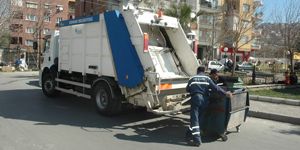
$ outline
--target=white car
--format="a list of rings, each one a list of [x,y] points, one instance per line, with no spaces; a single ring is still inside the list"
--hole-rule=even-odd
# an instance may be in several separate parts
[[[224,69],[224,65],[218,61],[209,61],[208,65],[208,69],[210,70],[215,69],[218,71],[220,71]]]

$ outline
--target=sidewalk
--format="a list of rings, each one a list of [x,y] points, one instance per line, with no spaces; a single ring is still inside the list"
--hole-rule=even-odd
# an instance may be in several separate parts
[[[253,95],[249,95],[250,101],[250,109],[249,116],[266,119],[296,124],[300,125],[300,100],[295,100],[282,98],[274,97],[269,97]],[[246,89],[251,90],[272,89],[294,88],[300,88],[300,85],[291,85],[287,86],[282,84],[265,84],[261,85],[254,85],[246,86]]]
[[[250,100],[250,109],[249,116],[260,118],[267,119],[284,122],[300,125],[300,106],[283,104],[267,102],[260,101],[254,100]]]

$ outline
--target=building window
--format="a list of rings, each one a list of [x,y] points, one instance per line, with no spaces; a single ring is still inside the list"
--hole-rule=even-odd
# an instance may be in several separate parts
[[[23,19],[23,12],[21,11],[15,11],[13,17],[13,19]]]
[[[10,45],[11,44],[22,44],[22,37],[11,37]]]
[[[199,37],[200,40],[203,35],[203,31],[201,30],[199,30],[199,35],[200,39]]]
[[[44,8],[46,9],[50,9],[51,5],[49,4],[44,4]]]
[[[25,43],[26,46],[33,46],[33,42],[35,41],[32,40],[26,40]]]
[[[56,5],[56,11],[59,12],[63,11],[63,5]]]
[[[200,24],[202,24],[211,25],[213,22],[213,17],[209,15],[201,15],[200,18]]]
[[[33,21],[37,21],[37,17],[34,15],[26,15],[26,20]]]
[[[250,28],[250,23],[251,22],[247,21],[244,20],[240,22],[242,23],[244,29],[246,29]]]
[[[31,2],[26,2],[26,7],[29,8],[37,9],[38,8],[38,4]]]
[[[9,26],[10,30],[10,31],[15,32],[21,32],[23,29],[23,25],[21,24],[12,24]]]
[[[212,32],[211,31],[207,31],[206,34],[206,39],[209,40],[212,38]]]
[[[63,20],[62,17],[57,17],[56,19],[56,23],[58,23]]]
[[[243,4],[243,12],[248,13],[250,12],[250,5],[246,4]]]
[[[12,4],[16,6],[22,7],[23,5],[23,0],[12,0]]]
[[[44,30],[43,28],[43,32],[44,36],[46,34],[51,30],[47,28],[45,28]]]
[[[33,33],[35,32],[34,28],[30,27],[26,28],[26,33],[34,34]]]
[[[48,16],[44,16],[44,21],[46,22],[50,22],[50,17]]]
[[[248,36],[242,36],[241,41],[242,44],[246,44],[248,42],[249,38]]]

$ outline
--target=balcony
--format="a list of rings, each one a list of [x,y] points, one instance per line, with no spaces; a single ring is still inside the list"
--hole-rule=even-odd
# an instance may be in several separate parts
[[[239,17],[237,16],[230,16],[226,17],[226,28],[229,30],[236,31],[237,30],[237,26],[239,19]]]
[[[262,0],[256,0],[252,3],[254,3],[254,7],[257,8],[258,7],[262,7],[263,5],[263,4]]]
[[[255,29],[252,31],[252,35],[258,37],[256,36],[261,36],[262,34],[262,29]]]
[[[251,17],[257,21],[262,21],[263,19],[263,13],[261,12],[257,13],[256,13]]]
[[[221,7],[218,7],[214,8],[201,5],[200,6],[200,11],[205,14],[212,14],[221,13]]]
[[[261,49],[261,44],[256,43],[252,43],[251,46],[252,49],[257,50]]]
[[[204,46],[210,46],[211,44],[211,40],[207,39],[201,39],[198,41],[199,45]]]
[[[68,13],[73,14],[75,13],[75,8],[69,8],[69,9]]]

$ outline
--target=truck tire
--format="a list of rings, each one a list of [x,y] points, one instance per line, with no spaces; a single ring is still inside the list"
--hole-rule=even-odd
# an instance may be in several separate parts
[[[42,90],[45,96],[46,95],[48,97],[53,97],[58,95],[58,91],[56,90],[55,89],[56,86],[55,79],[50,73],[45,73],[42,78]]]
[[[115,86],[111,83],[110,82],[100,81],[102,82],[98,82],[93,88],[93,95],[92,95],[96,108],[96,109],[99,113],[103,115],[110,116],[115,115],[121,112],[122,101],[120,89]]]

